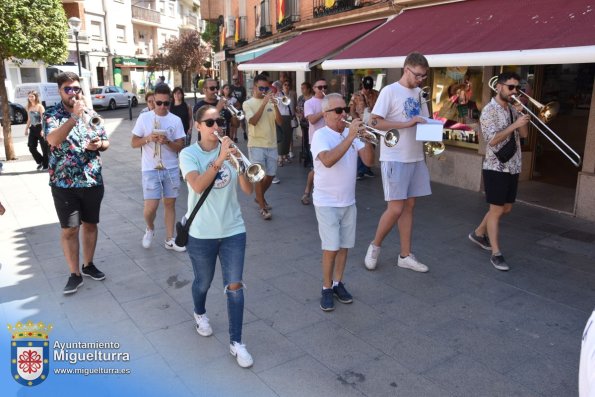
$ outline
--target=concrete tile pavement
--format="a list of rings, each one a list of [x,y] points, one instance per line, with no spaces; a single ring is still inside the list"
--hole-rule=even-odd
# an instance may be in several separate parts
[[[384,245],[376,272],[366,271],[362,261],[384,207],[380,177],[357,182],[358,217],[357,244],[349,253],[345,283],[354,296],[354,304],[340,305],[331,314],[320,311],[320,245],[313,207],[300,204],[307,171],[296,162],[279,169],[280,184],[272,186],[267,197],[273,208],[273,220],[263,222],[251,197],[239,197],[248,231],[245,274],[246,290],[244,340],[256,360],[253,369],[241,370],[228,353],[227,313],[218,270],[206,305],[215,333],[210,339],[198,336],[193,328],[191,289],[193,276],[188,255],[168,251],[158,244],[165,238],[161,210],[158,215],[155,244],[146,251],[140,243],[144,230],[139,153],[129,147],[129,134],[134,122],[126,119],[127,109],[104,113],[112,144],[104,156],[105,195],[95,264],[108,275],[103,283],[85,278],[85,286],[72,296],[61,295],[68,274],[59,245],[59,228],[45,174],[35,171],[20,126],[12,127],[19,160],[5,164],[0,180],[0,200],[8,209],[0,221],[0,274],[1,320],[9,323],[31,318],[53,323],[57,332],[84,340],[114,340],[131,353],[135,374],[118,380],[136,391],[156,392],[161,386],[180,395],[318,396],[333,393],[358,396],[415,396],[576,395],[577,372],[581,332],[595,302],[595,224],[519,203],[502,225],[501,245],[512,269],[509,273],[497,272],[489,263],[489,254],[468,242],[467,235],[487,210],[482,194],[433,183],[433,196],[418,200],[414,233],[414,253],[431,268],[425,275],[394,267],[399,249],[397,236],[391,235]],[[186,208],[186,187],[177,204],[178,219]],[[80,385],[93,380],[86,378],[61,384],[69,396],[71,383]],[[7,371],[2,372],[0,382],[15,389]],[[154,389],[143,387],[148,379],[156,384]],[[45,382],[58,382],[57,375]],[[101,381],[114,379],[95,375]]]

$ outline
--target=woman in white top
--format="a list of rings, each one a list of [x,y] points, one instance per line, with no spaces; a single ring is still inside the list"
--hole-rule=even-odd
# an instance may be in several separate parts
[[[193,210],[200,197],[214,180],[212,188],[189,228],[189,240],[186,248],[192,263],[195,277],[192,288],[196,329],[201,336],[210,336],[213,332],[206,314],[205,306],[207,294],[214,276],[217,257],[220,261],[224,288],[227,298],[230,340],[230,353],[235,356],[239,365],[245,368],[252,366],[253,360],[241,340],[244,302],[242,277],[243,273],[246,238],[246,231],[237,197],[237,184],[246,195],[252,194],[253,186],[245,175],[238,173],[227,159],[238,154],[229,137],[223,137],[221,144],[217,136],[225,122],[215,107],[206,104],[195,112],[195,124],[201,135],[202,139],[184,149],[180,156],[180,166],[189,190],[187,217]]]
[[[28,94],[28,99],[26,109],[28,114],[28,118],[25,130],[25,135],[28,136],[28,146],[29,150],[37,164],[37,170],[47,170],[49,158],[48,155],[48,145],[42,130],[42,117],[45,111],[45,110],[39,99],[39,94],[35,91],[30,91]],[[37,149],[40,144],[42,151],[41,155]]]

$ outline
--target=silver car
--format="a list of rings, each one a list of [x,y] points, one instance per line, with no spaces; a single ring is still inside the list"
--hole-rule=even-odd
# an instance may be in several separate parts
[[[106,108],[113,110],[119,107],[127,107],[129,99],[130,99],[132,107],[136,107],[138,104],[138,100],[136,96],[128,91],[116,86],[104,86],[93,88],[90,91],[92,99],[92,104],[94,108],[97,107]]]

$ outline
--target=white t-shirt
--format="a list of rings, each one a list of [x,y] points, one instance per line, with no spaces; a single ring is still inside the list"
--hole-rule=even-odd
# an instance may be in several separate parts
[[[168,140],[173,141],[186,137],[181,119],[177,116],[168,112],[167,116],[158,116],[152,111],[140,113],[131,133],[138,137],[148,137],[155,130],[159,130],[166,134]],[[158,160],[154,155],[155,151],[155,142],[150,142],[142,146],[142,171],[154,170]],[[178,157],[177,153],[166,145],[161,145],[161,160],[166,169],[173,169],[178,167]]]
[[[325,151],[329,151],[336,147],[348,136],[349,130],[346,128],[341,134],[326,126],[317,130],[311,143],[311,150],[314,161],[314,183],[313,202],[315,206],[338,207],[346,207],[355,204],[355,191],[357,168],[358,151],[364,148],[365,144],[356,138],[350,147],[341,159],[335,163],[332,167],[328,168],[319,160],[318,154]]]
[[[238,173],[226,160],[218,172],[212,189],[201,207],[198,211],[189,229],[189,235],[195,238],[204,239],[214,239],[230,237],[246,231],[237,196]],[[205,151],[196,143],[182,150],[180,156],[180,167],[184,178],[190,171],[197,171],[202,175],[219,156],[220,144],[212,151]],[[190,216],[201,195],[188,186],[188,198],[186,218]]]
[[[304,115],[306,118],[310,115],[316,114],[322,112],[322,100],[314,96],[308,100],[304,104]],[[309,142],[312,142],[315,131],[325,126],[324,117],[321,117],[315,124],[309,123]]]
[[[595,310],[587,322],[583,334],[579,370],[579,397],[595,397]]]
[[[428,109],[426,104],[420,106],[420,88],[409,89],[403,86],[398,81],[383,88],[373,109],[372,114],[377,115],[388,121],[399,122],[406,122],[419,115],[429,117]],[[398,144],[391,148],[387,147],[384,143],[380,143],[380,161],[395,161],[407,163],[420,161],[424,160],[423,147],[423,142],[416,140],[416,125],[412,127],[399,129],[400,137]]]

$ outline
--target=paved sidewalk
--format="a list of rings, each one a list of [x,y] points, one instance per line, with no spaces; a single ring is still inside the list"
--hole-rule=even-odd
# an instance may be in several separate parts
[[[376,271],[366,271],[362,261],[384,207],[380,177],[357,181],[358,222],[356,247],[349,251],[345,282],[355,301],[350,306],[337,303],[335,312],[320,311],[321,251],[313,207],[300,204],[307,171],[297,162],[279,169],[280,185],[272,185],[268,195],[274,217],[263,222],[251,197],[239,197],[248,231],[245,273],[246,295],[244,341],[256,361],[252,369],[240,369],[228,352],[226,304],[219,269],[206,305],[215,336],[205,339],[194,330],[191,293],[192,271],[187,254],[168,251],[158,244],[165,238],[160,208],[154,245],[148,250],[142,248],[143,223],[139,151],[130,148],[129,137],[134,121],[112,118],[105,122],[111,133],[111,146],[104,156],[105,195],[95,264],[108,275],[102,283],[85,278],[85,286],[71,297],[61,294],[68,274],[59,243],[59,230],[46,175],[36,171],[18,126],[13,128],[19,161],[5,163],[0,180],[0,200],[8,210],[0,219],[0,323],[29,320],[53,323],[52,341],[114,341],[130,354],[131,362],[109,366],[133,367],[132,375],[52,375],[38,387],[25,389],[11,379],[7,366],[9,333],[1,333],[0,362],[6,363],[0,375],[2,395],[41,395],[58,386],[62,395],[85,395],[91,388],[102,395],[261,396],[576,396],[581,332],[595,304],[595,224],[518,203],[501,228],[501,244],[512,271],[500,273],[489,264],[489,254],[469,242],[466,236],[487,210],[482,194],[433,183],[433,196],[418,201],[414,233],[414,253],[431,268],[426,275],[394,267],[399,250],[396,233],[386,240]],[[186,208],[186,187],[177,205],[178,219]],[[67,367],[65,363],[51,362],[52,367]]]

